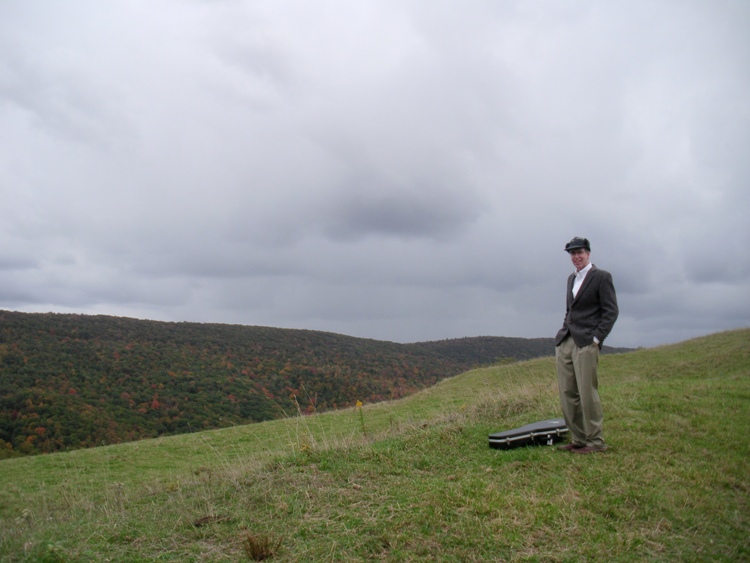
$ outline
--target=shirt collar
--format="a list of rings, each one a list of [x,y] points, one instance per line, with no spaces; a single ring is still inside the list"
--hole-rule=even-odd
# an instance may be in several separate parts
[[[589,271],[592,267],[593,265],[594,264],[590,263],[588,265],[581,270],[575,272],[576,276],[579,276],[584,277]]]

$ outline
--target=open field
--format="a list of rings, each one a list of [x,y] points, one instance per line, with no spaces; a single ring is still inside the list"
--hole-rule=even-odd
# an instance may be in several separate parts
[[[267,554],[275,561],[750,561],[750,330],[738,330],[669,346],[601,357],[600,377],[609,452],[581,457],[544,446],[497,452],[487,447],[487,434],[559,415],[553,358],[546,358],[470,371],[403,400],[323,414],[59,454],[0,461],[0,561],[249,561]]]

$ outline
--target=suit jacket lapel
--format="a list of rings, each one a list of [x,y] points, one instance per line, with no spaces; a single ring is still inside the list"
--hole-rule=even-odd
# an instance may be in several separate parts
[[[569,310],[574,300],[573,298],[572,291],[574,283],[575,278],[575,274],[571,274],[568,279],[567,284],[567,305]]]

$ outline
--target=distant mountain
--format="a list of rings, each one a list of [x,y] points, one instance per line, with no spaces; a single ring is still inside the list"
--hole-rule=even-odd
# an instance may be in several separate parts
[[[75,449],[261,421],[298,413],[310,413],[402,397],[474,367],[555,354],[552,338],[475,337],[409,344],[400,344],[315,331],[237,325],[157,322],[117,317],[58,314],[35,314],[0,311],[0,457]]]

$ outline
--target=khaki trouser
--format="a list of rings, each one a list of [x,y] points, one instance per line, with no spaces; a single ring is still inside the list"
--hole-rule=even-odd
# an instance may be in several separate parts
[[[573,443],[594,446],[605,446],[602,434],[603,413],[598,388],[597,370],[599,357],[599,347],[595,344],[580,348],[576,345],[572,337],[568,336],[556,349],[556,362],[561,405],[565,421],[571,433]]]

